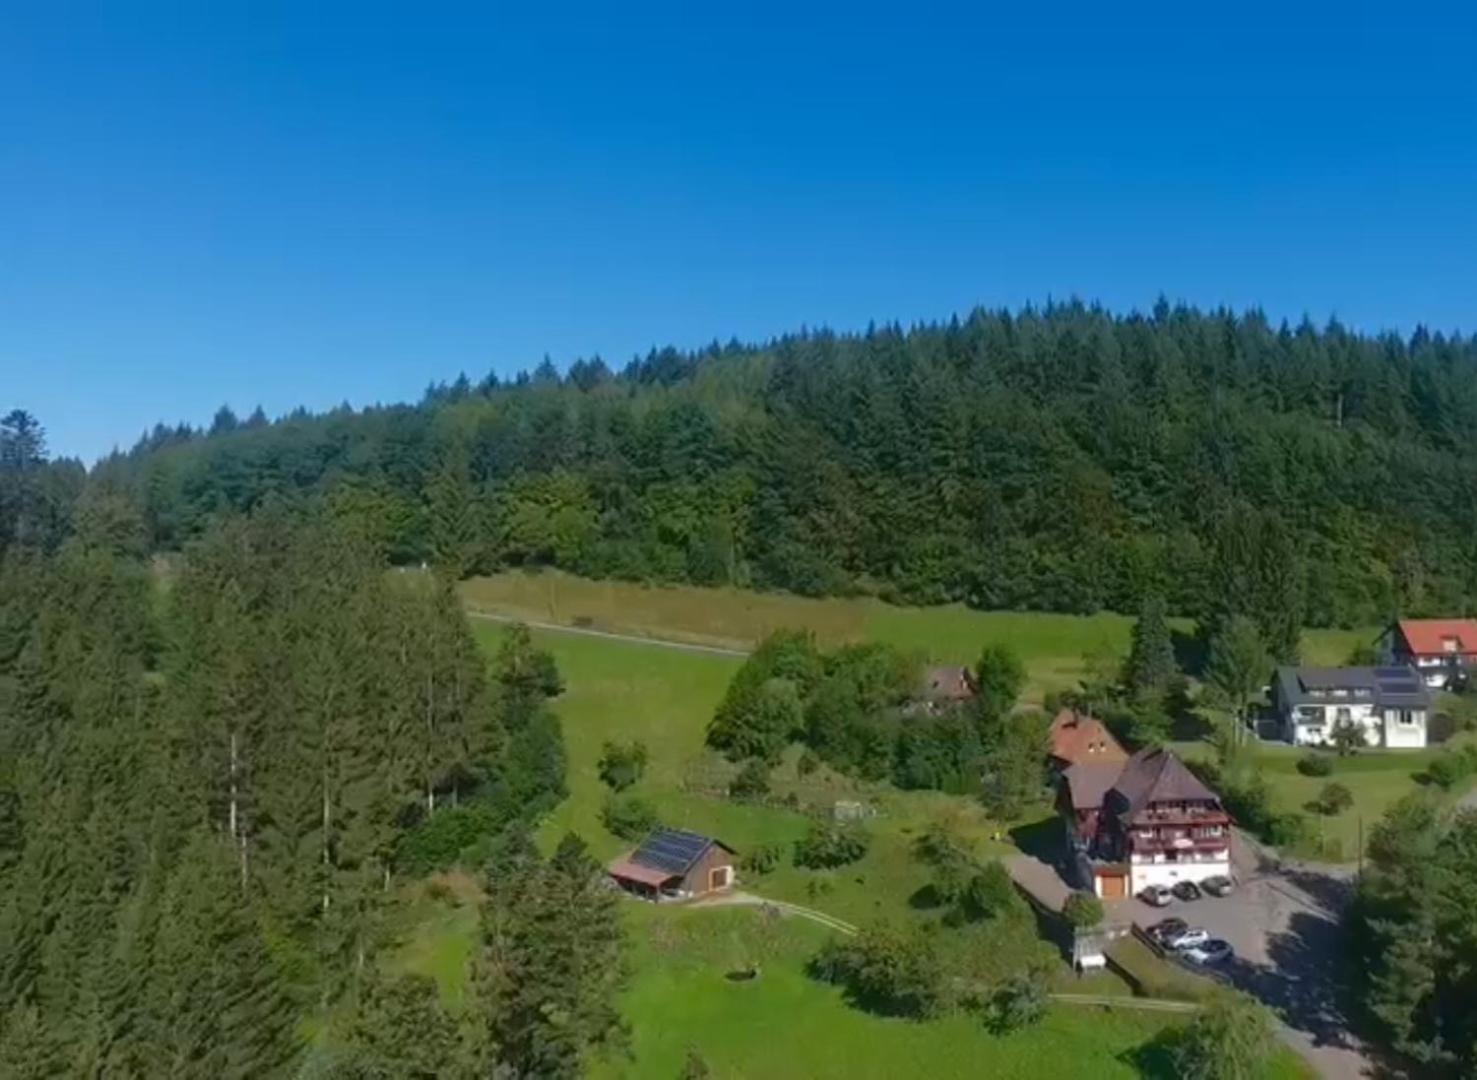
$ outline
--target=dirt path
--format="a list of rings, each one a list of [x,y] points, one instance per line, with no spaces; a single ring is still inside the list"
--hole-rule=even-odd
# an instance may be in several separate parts
[[[783,914],[804,918],[849,936],[855,935],[859,930],[856,926],[821,911],[782,901],[773,900],[742,891],[735,891],[695,901],[691,906],[751,906],[772,908]]]
[[[742,658],[751,654],[749,650],[698,644],[654,637],[605,631],[586,627],[578,627],[471,609],[466,609],[469,618],[506,624],[521,623],[531,628],[542,631],[584,636],[648,646],[667,648],[692,653]]]

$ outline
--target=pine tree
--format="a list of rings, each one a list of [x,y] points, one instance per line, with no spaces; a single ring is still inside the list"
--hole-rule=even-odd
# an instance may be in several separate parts
[[[496,1046],[499,1063],[518,1074],[567,1079],[580,1075],[583,1056],[598,1046],[620,1045],[626,1037],[615,998],[625,978],[624,946],[616,896],[603,886],[601,869],[576,838],[566,837],[548,863],[525,857],[506,865],[504,874],[489,878],[489,896],[483,914],[484,954],[478,978],[491,1044]]]
[[[431,555],[438,570],[453,581],[460,579],[476,565],[480,534],[478,506],[471,478],[467,447],[463,441],[455,440],[446,447],[427,491],[430,520]]]
[[[1124,683],[1129,693],[1138,704],[1162,707],[1178,670],[1163,598],[1157,594],[1147,597],[1132,630],[1130,651],[1124,668]]]

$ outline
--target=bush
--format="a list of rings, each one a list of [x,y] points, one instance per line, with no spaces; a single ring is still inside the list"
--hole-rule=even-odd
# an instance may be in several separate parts
[[[728,793],[732,799],[743,801],[752,801],[760,799],[770,793],[769,770],[764,761],[757,759],[750,759],[741,769],[730,784]]]
[[[650,803],[638,796],[612,797],[607,798],[601,812],[601,820],[607,830],[618,837],[632,841],[645,837],[658,825],[657,813]]]
[[[396,846],[395,867],[401,873],[416,876],[450,868],[459,862],[463,853],[479,841],[496,831],[503,823],[493,808],[482,802],[442,808],[401,836]]]
[[[1307,832],[1306,817],[1293,811],[1272,815],[1268,820],[1265,831],[1265,840],[1274,847],[1291,847],[1302,841]]]
[[[1472,774],[1477,768],[1477,751],[1470,747],[1464,747],[1460,752],[1445,751],[1433,759],[1428,766],[1425,775],[1427,782],[1434,784],[1445,790],[1451,788]]]
[[[1334,767],[1334,760],[1330,757],[1312,751],[1303,755],[1296,764],[1297,771],[1306,777],[1325,777],[1332,774]]]
[[[1104,916],[1103,906],[1098,897],[1091,893],[1079,891],[1075,891],[1067,899],[1063,908],[1063,915],[1075,929],[1089,929],[1100,924]]]
[[[985,1007],[985,1022],[992,1032],[1000,1034],[1016,1031],[1039,1021],[1045,1016],[1049,1003],[1048,993],[1042,978],[1029,973],[1011,977],[992,995]]]
[[[761,846],[750,851],[742,858],[741,865],[745,871],[758,875],[768,874],[780,866],[784,858],[783,848],[779,845],[770,844]]]
[[[1330,782],[1323,787],[1315,801],[1317,810],[1326,816],[1335,816],[1350,808],[1354,801],[1352,793],[1348,787],[1338,782]]]
[[[855,824],[839,824],[819,821],[812,824],[806,835],[795,843],[794,860],[796,865],[814,869],[829,869],[854,862],[865,856],[871,837],[862,826]]]
[[[801,753],[797,763],[797,772],[801,777],[812,775],[819,767],[822,759],[812,750],[808,748]]]
[[[862,929],[856,936],[848,939],[832,938],[809,964],[811,974],[826,981],[843,986],[853,1003],[868,1010],[893,1015],[928,1017],[938,1012],[942,1003],[944,987],[943,966],[932,939],[915,928],[900,928],[884,924]]]
[[[634,739],[629,745],[608,741],[604,743],[598,769],[600,779],[615,792],[623,791],[637,782],[644,773],[648,760],[648,752],[644,743]]]

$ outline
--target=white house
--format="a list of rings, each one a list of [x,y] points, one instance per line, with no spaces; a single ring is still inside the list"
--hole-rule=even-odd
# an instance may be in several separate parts
[[[1420,748],[1426,746],[1431,697],[1424,680],[1412,666],[1324,668],[1279,667],[1272,688],[1273,705],[1281,725],[1283,737],[1295,745],[1330,745],[1336,728],[1350,724],[1362,732],[1365,745],[1386,748]]]

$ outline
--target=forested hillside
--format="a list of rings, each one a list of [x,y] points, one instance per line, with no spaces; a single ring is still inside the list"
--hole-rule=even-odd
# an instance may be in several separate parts
[[[589,576],[736,584],[820,594],[860,590],[915,602],[959,600],[981,607],[1135,611],[1145,594],[1162,593],[1176,613],[1224,615],[1223,605],[1245,607],[1274,643],[1290,641],[1285,626],[1370,623],[1391,614],[1468,611],[1477,587],[1477,344],[1470,338],[1362,336],[1338,326],[1273,327],[1260,317],[1160,306],[1151,315],[1118,317],[1077,304],[1011,314],[984,310],[944,325],[874,328],[863,334],[800,333],[765,345],[654,352],[616,374],[598,360],[577,362],[563,376],[549,363],[507,385],[465,379],[431,388],[421,404],[242,421],[223,409],[209,432],[160,427],[95,473],[141,508],[152,549],[177,549],[224,511],[249,509],[271,493],[317,492],[365,522],[399,562],[437,561],[464,572],[512,564],[554,564]],[[75,483],[49,482],[64,499]]]
[[[560,686],[551,660],[514,631],[488,670],[447,580],[385,573],[383,552],[339,520],[273,505],[208,528],[161,582],[142,559],[143,535],[126,501],[90,493],[74,534],[51,555],[17,545],[0,557],[0,1058],[5,1076],[271,1077],[298,1070],[314,1030],[334,1033],[311,1044],[333,1077],[485,1075],[498,1063],[515,1075],[571,1076],[585,1048],[613,1031],[620,934],[610,898],[597,891],[601,873],[573,838],[547,863],[534,851],[525,829],[564,795],[564,752],[559,726],[545,702]],[[485,939],[474,974],[475,1005],[459,1024],[442,1012],[430,981],[394,976],[379,960],[394,943],[400,879],[458,859],[495,868],[483,912]],[[527,980],[519,973],[539,962],[566,964],[570,977]]]

